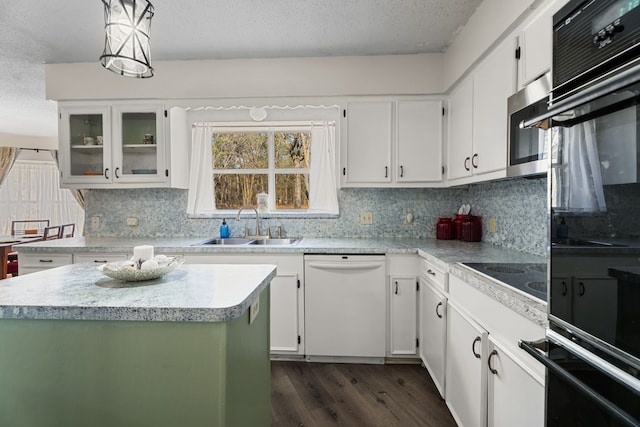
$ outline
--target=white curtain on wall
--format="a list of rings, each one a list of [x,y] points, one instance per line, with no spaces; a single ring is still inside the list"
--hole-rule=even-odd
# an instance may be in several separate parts
[[[70,223],[76,223],[76,236],[82,235],[84,220],[84,211],[74,198],[69,190],[59,188],[59,171],[54,161],[43,161],[17,160],[0,189],[0,234],[9,235],[11,231],[11,221],[25,219],[49,219],[51,225],[56,225]]]
[[[215,208],[212,171],[212,128],[207,124],[198,124],[193,126],[192,131],[192,143],[190,169],[190,175],[188,197],[187,214],[204,214],[213,212]]]
[[[311,151],[310,180],[310,198],[309,202],[311,210],[318,212],[335,214],[339,213],[339,208],[337,194],[337,187],[335,169],[335,152],[336,148],[335,139],[335,126],[326,122],[319,126],[313,126],[311,133]]]

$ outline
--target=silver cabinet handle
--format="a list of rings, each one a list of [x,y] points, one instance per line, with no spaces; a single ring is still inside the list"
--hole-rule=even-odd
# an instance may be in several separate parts
[[[472,352],[475,357],[479,359],[481,358],[481,354],[477,353],[475,350],[475,346],[477,342],[481,342],[481,337],[479,336],[477,336],[474,340],[472,344]]]
[[[470,171],[469,164],[470,158],[468,157],[466,157],[464,161],[464,166],[465,170]]]
[[[491,361],[492,357],[498,355],[498,354],[497,350],[494,349],[490,354],[487,362],[489,371],[493,374],[496,375],[498,374],[498,371],[491,366]]]
[[[385,166],[385,178],[389,177],[388,176],[388,166]]]
[[[42,263],[51,263],[54,261],[51,259],[39,259],[39,262]]]
[[[395,281],[395,290],[394,292],[397,296],[398,294],[398,283],[399,282]]]
[[[579,282],[579,296],[584,296],[585,294],[585,286],[583,282]]]
[[[438,312],[439,307],[443,306],[443,302],[439,302],[436,306],[435,308],[435,312],[438,318],[443,318],[443,316]]]
[[[430,269],[429,270],[428,268],[427,273],[433,276],[436,276],[436,273]]]
[[[400,177],[404,177],[404,170],[402,164],[400,167]]]
[[[109,168],[105,168],[104,173],[104,175],[105,179],[109,179],[109,175],[108,174]]]
[[[472,165],[474,168],[478,168],[477,160],[478,158],[478,154],[474,154],[471,161]]]
[[[566,281],[562,281],[562,296],[566,296],[568,293],[568,289]]]
[[[116,179],[118,179],[121,177],[118,174],[119,170],[119,166],[117,169],[116,167],[114,174]]]

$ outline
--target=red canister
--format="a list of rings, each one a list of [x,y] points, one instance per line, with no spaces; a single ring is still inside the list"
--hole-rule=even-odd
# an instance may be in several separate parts
[[[478,216],[469,216],[463,220],[461,226],[461,236],[460,240],[464,241],[471,242],[481,241],[482,233],[482,218]]]
[[[456,214],[454,221],[453,220],[454,226],[454,236],[453,238],[457,239],[462,240],[462,235],[461,228],[462,222],[470,215]]]
[[[454,239],[454,225],[452,219],[448,218],[439,218],[437,225],[436,230],[437,239],[442,239],[447,240]]]

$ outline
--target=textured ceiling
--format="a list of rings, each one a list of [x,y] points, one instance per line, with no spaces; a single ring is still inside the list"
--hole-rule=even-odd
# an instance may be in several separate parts
[[[217,59],[406,54],[444,51],[481,2],[481,0],[188,0],[178,1],[154,0],[155,14],[151,26],[152,60]],[[54,1],[32,0],[0,0],[0,129],[0,133],[42,136],[57,135],[56,105],[44,99],[44,63],[96,62],[103,50],[103,6],[100,0],[70,0]]]

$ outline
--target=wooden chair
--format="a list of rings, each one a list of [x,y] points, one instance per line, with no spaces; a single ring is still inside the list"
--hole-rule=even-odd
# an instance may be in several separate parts
[[[12,221],[11,230],[11,235],[15,236],[32,235],[44,235],[44,228],[50,225],[50,220],[16,220]]]
[[[43,240],[52,240],[60,238],[62,230],[62,226],[58,225],[59,226],[55,226],[45,227],[44,229]]]
[[[60,237],[61,238],[66,238],[73,237],[75,232],[75,223],[71,223],[69,224],[64,224],[61,226]]]

